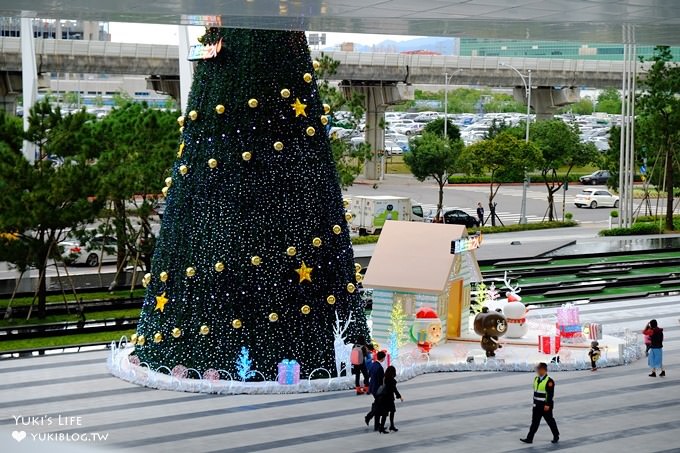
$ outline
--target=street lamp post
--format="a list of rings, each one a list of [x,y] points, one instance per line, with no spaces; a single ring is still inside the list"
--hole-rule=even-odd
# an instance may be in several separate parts
[[[448,89],[449,83],[453,76],[461,72],[463,69],[458,69],[449,75],[446,71],[444,75],[445,77],[444,103],[444,138],[448,137],[447,131],[448,121]]]
[[[526,126],[525,137],[525,142],[528,143],[529,139],[531,107],[531,87],[532,89],[531,81],[532,73],[529,69],[527,78],[516,68],[506,63],[500,63],[501,65],[509,68],[516,72],[520,77],[525,88],[525,96],[527,100]],[[521,205],[521,210],[519,222],[521,224],[526,224],[527,222],[526,211],[527,193],[530,181],[528,175],[525,170],[524,174],[523,189]]]

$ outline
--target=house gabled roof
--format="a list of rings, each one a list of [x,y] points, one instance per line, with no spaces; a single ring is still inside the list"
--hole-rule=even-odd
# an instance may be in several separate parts
[[[450,253],[452,241],[467,235],[466,228],[460,225],[438,224],[398,221],[388,221],[384,225],[363,281],[364,288],[394,290],[408,292],[438,294],[445,289],[455,257]]]

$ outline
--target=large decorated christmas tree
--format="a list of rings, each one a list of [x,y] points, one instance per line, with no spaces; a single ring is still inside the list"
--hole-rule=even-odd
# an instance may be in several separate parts
[[[237,364],[245,346],[253,368],[271,380],[277,375],[277,364],[285,359],[298,361],[304,377],[319,367],[335,371],[334,324],[353,318],[343,336],[347,344],[368,333],[363,304],[356,285],[359,279],[347,226],[352,213],[346,212],[327,135],[328,107],[321,103],[314,73],[318,64],[311,59],[304,32],[210,28],[200,40],[204,46],[194,51],[199,58],[185,115],[179,118],[181,137],[176,161],[165,181],[166,208],[150,274],[145,275],[147,290],[136,335],[132,339],[137,357],[154,369],[192,368],[203,374],[209,370],[225,370],[235,377],[239,373]]]

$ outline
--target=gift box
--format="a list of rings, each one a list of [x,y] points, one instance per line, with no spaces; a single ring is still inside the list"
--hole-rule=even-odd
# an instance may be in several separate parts
[[[584,325],[583,332],[588,339],[593,340],[602,340],[602,325],[598,323],[590,323]]]
[[[561,337],[568,338],[580,337],[582,334],[582,325],[562,325],[558,324],[557,327]]]
[[[555,354],[559,352],[561,344],[561,340],[560,336],[538,336],[538,348],[539,352],[546,354]]]
[[[299,383],[300,379],[300,365],[294,360],[283,359],[278,365],[278,383],[282,385],[294,385]]]
[[[565,304],[557,309],[557,324],[561,326],[571,326],[580,324],[580,319],[579,308],[571,304]]]

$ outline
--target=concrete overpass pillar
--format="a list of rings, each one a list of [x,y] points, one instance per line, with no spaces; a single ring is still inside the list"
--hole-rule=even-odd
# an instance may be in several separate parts
[[[29,126],[29,113],[37,99],[38,79],[32,19],[28,18],[21,18],[21,43],[22,65],[22,82],[23,104],[23,122],[24,130],[27,131]],[[23,153],[26,159],[32,163],[36,160],[37,149],[34,144],[24,139],[23,146]]]
[[[366,161],[364,176],[369,180],[379,180],[382,175],[381,162],[378,154],[384,151],[385,143],[384,124],[385,112],[388,106],[397,104],[406,100],[413,99],[413,87],[395,82],[386,83],[379,81],[343,81],[340,86],[346,97],[351,96],[352,92],[359,92],[364,98],[364,104],[366,112],[365,142],[371,146],[372,158]]]
[[[531,89],[531,105],[536,115],[536,120],[544,120],[551,119],[559,108],[578,102],[580,99],[580,89],[570,87],[560,88],[539,86]],[[526,104],[525,88],[523,87],[515,87],[513,91],[513,96],[515,100]]]

